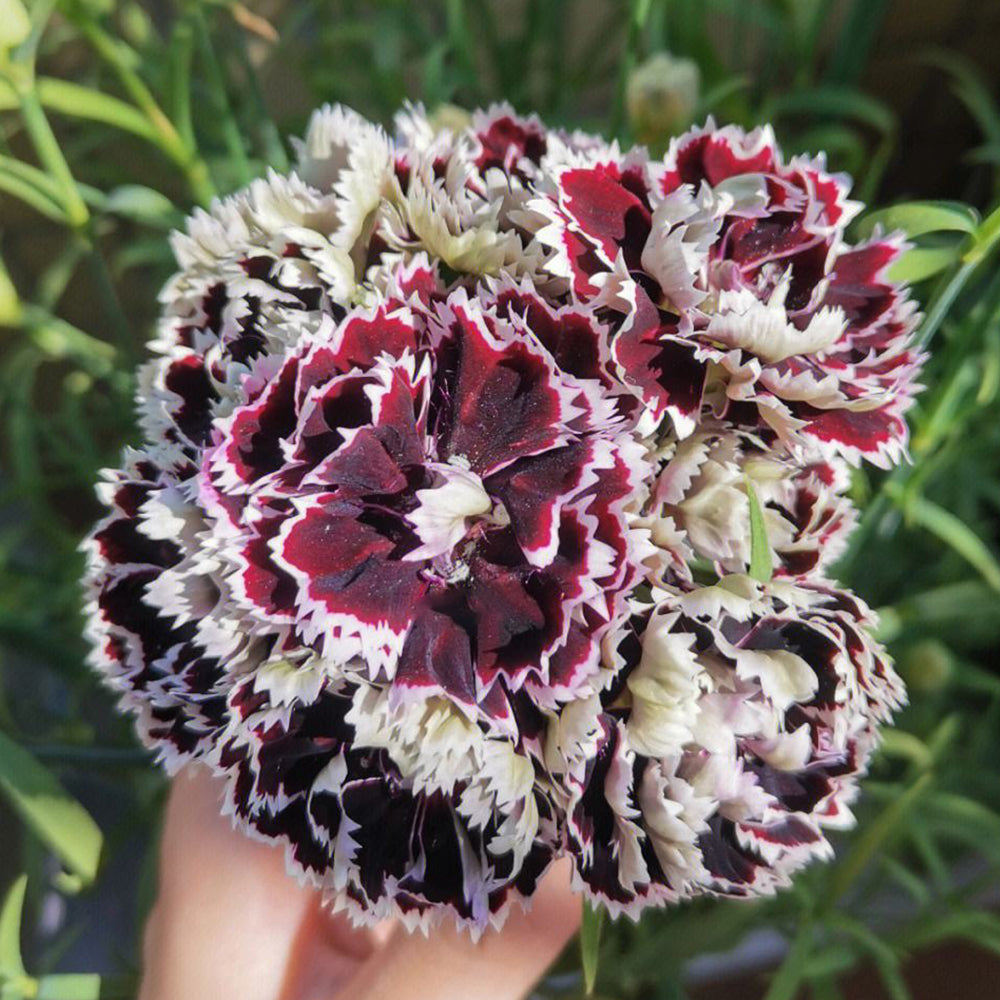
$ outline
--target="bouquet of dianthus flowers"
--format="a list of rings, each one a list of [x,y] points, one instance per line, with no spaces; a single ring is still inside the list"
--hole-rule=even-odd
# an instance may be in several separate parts
[[[663,160],[494,107],[459,127],[437,130],[419,108],[401,114],[394,138],[342,107],[315,113],[290,176],[271,175],[193,217],[173,243],[180,270],[162,292],[163,319],[137,391],[144,441],[100,487],[109,512],[88,540],[92,657],[169,771],[202,760],[217,776],[233,823],[252,835],[285,843],[290,867],[361,923],[391,916],[424,928],[448,916],[477,933],[527,901],[554,858],[570,857],[577,889],[614,916],[707,893],[742,897],[772,892],[810,859],[830,854],[826,831],[848,825],[858,779],[903,689],[872,633],[872,612],[826,576],[856,520],[846,492],[850,466],[865,459],[884,468],[901,458],[919,357],[911,343],[916,308],[886,273],[903,248],[892,234],[849,246],[843,232],[860,207],[820,158],[783,160],[770,131],[704,126],[674,140]]]

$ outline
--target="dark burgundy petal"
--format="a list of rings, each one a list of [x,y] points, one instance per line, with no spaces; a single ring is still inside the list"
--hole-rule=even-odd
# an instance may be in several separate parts
[[[408,482],[400,468],[383,446],[375,430],[370,428],[363,428],[354,437],[350,443],[340,448],[332,458],[320,464],[315,474],[316,479],[337,488],[339,495],[350,498],[373,494],[393,494],[407,488]]]
[[[586,463],[593,460],[591,449],[581,441],[542,454],[519,460],[488,479],[488,489],[503,502],[510,517],[518,543],[529,561],[545,564],[551,560],[557,546],[561,505],[580,488],[586,471]]]
[[[560,369],[579,378],[596,379],[607,385],[611,383],[606,371],[602,343],[609,336],[593,315],[581,310],[566,307],[555,311],[536,293],[520,288],[507,288],[496,297],[497,310],[502,315],[522,318],[528,330],[551,353]]]
[[[473,471],[484,477],[520,457],[535,454],[553,446],[559,439],[559,423],[564,409],[559,391],[543,358],[518,342],[500,346],[492,342],[481,325],[460,312],[456,318],[460,334],[457,352],[457,369],[450,392],[452,396],[449,433],[443,445],[443,455],[462,457]],[[448,392],[442,383],[438,392]]]
[[[466,704],[474,704],[478,701],[469,632],[446,614],[427,609],[418,613],[407,636],[396,671],[396,683],[403,688],[440,690],[456,700]]]
[[[582,234],[601,251],[607,263],[613,263],[622,249],[625,253],[626,259],[630,264],[637,262],[650,231],[651,213],[647,204],[623,183],[623,179],[617,165],[598,164],[589,168],[571,168],[562,172],[559,179],[563,207]]]
[[[476,618],[477,671],[484,688],[491,684],[500,670],[515,676],[530,665],[542,642],[541,630],[546,626],[545,614],[534,596],[530,593],[522,571],[512,571],[478,558],[473,567],[474,581],[470,587],[469,606]]]
[[[280,468],[284,461],[280,440],[293,430],[295,423],[291,404],[297,373],[297,358],[292,358],[253,404],[243,408],[235,414],[231,424],[225,454],[233,470],[244,482],[251,482]]]
[[[243,551],[246,567],[240,575],[241,585],[246,598],[268,616],[294,617],[297,586],[293,578],[284,570],[277,566],[273,560],[271,546],[282,525],[282,518],[273,517],[259,523],[255,534],[249,539]]]
[[[347,615],[366,625],[385,624],[397,634],[404,632],[411,624],[415,604],[427,588],[419,576],[417,564],[391,561],[384,558],[394,549],[394,543],[362,523],[346,509],[338,510],[316,505],[309,508],[292,523],[280,549],[280,560],[295,576],[303,593],[329,613]]]
[[[509,171],[515,170],[523,158],[537,166],[546,152],[547,144],[545,132],[539,123],[502,113],[492,117],[483,129],[475,134],[481,148],[474,165],[481,171],[494,167]]]
[[[668,170],[663,179],[664,191],[673,191],[680,182],[697,186],[704,179],[713,186],[731,177],[749,173],[769,173],[777,168],[777,152],[767,134],[752,143],[735,129],[729,128],[715,134],[707,130],[691,133],[681,139],[671,154],[674,164]]]
[[[163,377],[165,389],[181,398],[180,404],[172,409],[172,416],[178,427],[193,444],[204,445],[209,442],[213,406],[219,397],[205,369],[204,360],[191,353],[170,364]]]
[[[644,332],[633,327],[617,337],[613,344],[613,353],[627,381],[639,390],[643,399],[658,416],[666,412],[688,423],[696,420],[701,408],[707,374],[706,365],[696,357],[694,347],[670,335],[669,328],[647,327]]]
[[[897,405],[889,404],[879,408],[864,410],[835,409],[821,410],[803,406],[798,411],[808,422],[802,433],[826,444],[839,446],[846,455],[857,454],[884,465],[894,446],[898,449],[907,437],[906,423],[899,414]]]
[[[886,313],[897,301],[899,292],[885,277],[886,271],[898,258],[901,252],[898,240],[870,241],[843,253],[836,258],[824,304],[842,307],[854,328],[863,328],[871,325]]]
[[[384,354],[397,359],[406,351],[415,352],[418,345],[418,333],[412,321],[403,310],[395,314],[389,314],[383,309],[378,309],[371,318],[361,314],[350,315],[340,327],[332,349],[331,363],[341,372],[355,367],[367,369],[378,356]]]

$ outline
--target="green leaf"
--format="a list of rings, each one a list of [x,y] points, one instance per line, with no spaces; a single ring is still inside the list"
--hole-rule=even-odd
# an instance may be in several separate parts
[[[936,48],[924,52],[920,58],[925,64],[934,66],[953,76],[953,91],[976,121],[987,141],[991,143],[1000,141],[1000,111],[993,97],[992,88],[978,68],[971,60],[955,52]]]
[[[31,31],[31,24],[26,10],[21,0],[0,0],[0,51],[6,51],[19,45],[27,39]]]
[[[973,245],[966,252],[963,259],[966,263],[974,266],[987,257],[1000,239],[1000,205],[987,216],[974,235]]]
[[[808,967],[814,944],[813,926],[807,922],[802,924],[783,962],[772,980],[764,1000],[794,1000],[798,993],[801,985],[810,973]]]
[[[101,994],[101,977],[96,974],[55,974],[42,977],[38,982],[38,990],[35,1000],[100,1000]]]
[[[158,133],[145,116],[131,105],[117,98],[69,81],[45,77],[38,81],[39,98],[44,106],[57,113],[103,123],[137,135],[154,144],[160,143]]]
[[[854,941],[865,954],[873,961],[891,1000],[911,1000],[911,995],[902,976],[899,958],[893,949],[864,924],[842,913],[837,913],[830,916],[829,923],[843,932]]]
[[[22,309],[20,299],[16,289],[11,280],[1,257],[0,259],[0,326],[16,326],[20,323],[22,316]]]
[[[884,857],[881,863],[889,877],[907,893],[918,907],[922,908],[930,905],[933,897],[931,889],[926,880],[892,857]]]
[[[951,245],[935,246],[918,246],[905,250],[901,256],[889,269],[889,277],[894,281],[906,283],[917,283],[942,272],[958,259],[961,251],[961,243],[955,243]]]
[[[59,318],[33,305],[24,307],[23,325],[28,331],[32,343],[37,346],[45,357],[54,360],[69,359],[95,377],[108,377],[114,372],[117,353],[114,347],[106,342],[93,337]]]
[[[970,941],[989,951],[1000,954],[1000,918],[985,911],[963,911],[936,915],[931,920],[918,926],[903,936],[906,947],[915,949],[958,938]]]
[[[749,508],[751,551],[749,571],[750,576],[762,583],[770,582],[773,574],[773,559],[762,508],[751,480],[748,475],[744,479]]]
[[[109,192],[104,200],[103,209],[112,214],[118,215],[151,227],[167,230],[176,228],[183,224],[183,215],[166,196],[155,190],[141,185],[123,185]]]
[[[26,823],[44,843],[54,851],[68,868],[86,882],[92,882],[96,874],[102,846],[102,833],[88,813],[66,793],[54,776],[30,754],[0,731],[0,788]]]
[[[21,956],[20,939],[24,901],[28,875],[21,875],[15,881],[9,890],[0,910],[0,977],[13,978],[26,975]]]
[[[886,729],[882,734],[882,740],[878,751],[885,756],[899,758],[909,761],[916,765],[922,770],[933,765],[933,756],[926,744],[913,734],[901,729]]]
[[[929,798],[927,808],[946,816],[950,820],[959,822],[971,830],[978,830],[981,836],[1000,843],[1000,815],[981,803],[960,795],[944,792],[940,792]]]
[[[48,77],[41,77],[36,82],[37,96],[44,107],[56,113],[89,121],[99,122],[136,135],[155,145],[160,145],[160,136],[148,119],[133,106],[117,98],[69,81]],[[0,78],[0,111],[16,110],[21,105],[13,86]]]
[[[696,111],[693,117],[698,120],[711,113],[726,101],[738,93],[748,88],[751,82],[748,76],[741,75],[730,77],[708,88],[699,100]]]
[[[580,934],[581,954],[586,994],[589,996],[593,994],[598,968],[600,938],[603,925],[604,909],[595,909],[588,901],[584,900],[583,904]]]
[[[994,590],[1000,591],[1000,564],[990,549],[975,532],[958,517],[935,503],[921,496],[906,497],[897,485],[891,484],[886,487],[890,497],[903,505],[906,516],[910,522],[928,530],[970,563]]]
[[[814,88],[798,90],[782,95],[774,100],[770,109],[773,115],[801,115],[813,120],[820,115],[852,120],[868,126],[883,134],[894,132],[897,118],[891,108],[883,102],[850,88],[833,86],[823,86]]]
[[[832,907],[850,887],[872,859],[884,846],[891,836],[901,829],[909,813],[926,790],[933,778],[932,772],[925,772],[876,817],[864,830],[855,843],[852,850],[839,864],[835,871],[830,893],[827,898],[828,905]]]
[[[934,232],[954,231],[972,234],[980,224],[979,212],[963,202],[937,200],[908,202],[868,213],[857,223],[856,232],[860,238],[869,238],[876,225],[881,225],[884,231],[902,230],[911,238]]]
[[[66,223],[66,214],[57,187],[46,174],[37,168],[19,161],[11,157],[0,155],[0,192],[4,192],[17,198],[55,222]]]
[[[922,626],[932,630],[940,637],[944,633],[978,641],[991,642],[1000,639],[1000,606],[993,591],[977,579],[946,585],[916,594],[901,601],[896,607],[904,627]],[[995,683],[1000,685],[1000,677],[991,675]]]

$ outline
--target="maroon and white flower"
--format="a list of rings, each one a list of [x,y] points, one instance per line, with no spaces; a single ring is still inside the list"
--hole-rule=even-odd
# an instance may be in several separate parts
[[[572,297],[616,316],[611,348],[620,378],[640,396],[654,418],[669,415],[679,436],[691,433],[705,408],[753,430],[770,427],[786,444],[886,466],[901,456],[907,435],[903,415],[911,400],[919,357],[908,344],[917,317],[904,289],[886,276],[903,247],[898,237],[879,237],[853,248],[844,242],[844,228],[861,206],[847,199],[847,179],[826,173],[823,161],[796,158],[785,165],[769,128],[746,134],[734,126],[718,129],[711,123],[674,141],[663,163],[653,163],[637,150],[623,156],[615,149],[566,156],[551,165],[526,218],[550,253],[547,267]]]
[[[837,561],[856,522],[855,510],[844,494],[849,484],[848,469],[840,459],[818,460],[805,465],[794,461],[787,451],[762,437],[718,423],[706,422],[697,432],[681,440],[671,439],[661,448],[661,470],[643,518],[634,525],[648,527],[659,556],[661,580],[690,580],[690,567],[695,560],[708,561],[720,575],[749,571],[751,550],[748,486],[754,490],[762,509],[777,576],[798,577],[819,572]]]
[[[438,309],[388,304],[352,311],[338,325],[330,317],[283,356],[262,355],[243,378],[244,402],[210,419],[196,458],[179,460],[173,445],[136,458],[104,491],[112,512],[90,542],[95,659],[140,718],[140,730],[173,768],[194,757],[206,760],[228,778],[228,807],[243,826],[288,840],[291,859],[362,918],[398,913],[419,924],[448,912],[474,927],[502,919],[509,901],[525,895],[556,850],[558,822],[528,750],[542,729],[541,712],[596,689],[601,642],[640,576],[644,533],[629,526],[650,478],[645,449],[602,382],[587,373],[599,327],[533,300],[513,285],[502,296],[453,294]],[[446,824],[456,853],[434,863],[416,848],[366,880],[379,860],[387,808],[436,845]],[[460,900],[437,899],[438,883],[460,889]],[[547,310],[536,335],[526,318],[530,309]],[[362,863],[368,836],[374,858]]]
[[[602,694],[569,706],[552,724],[545,751],[550,772],[562,775],[560,805],[567,817],[567,849],[575,861],[577,886],[612,912],[635,916],[646,905],[661,905],[702,893],[742,896],[773,892],[810,859],[832,854],[825,831],[851,825],[850,803],[875,741],[877,728],[903,699],[902,685],[869,635],[872,615],[856,597],[817,583],[760,585],[746,576],[724,576],[716,586],[653,594],[653,604],[636,604],[635,615],[606,640],[609,685]]]
[[[285,843],[290,868],[361,922],[393,916],[423,928],[447,915],[477,933],[529,898],[553,858],[571,855],[581,888],[617,914],[707,891],[739,895],[770,891],[810,857],[828,854],[825,828],[849,822],[848,805],[878,730],[902,695],[861,603],[823,578],[855,522],[846,492],[848,464],[865,457],[885,465],[903,453],[917,357],[910,344],[914,307],[885,273],[902,246],[895,235],[850,248],[842,231],[857,207],[819,161],[782,161],[771,134],[708,126],[676,140],[662,163],[583,133],[564,134],[500,105],[445,124],[409,107],[391,136],[341,107],[315,113],[290,176],[271,174],[194,216],[173,243],[180,270],[162,292],[163,316],[137,394],[143,441],[100,486],[107,514],[86,542],[91,657],[170,772],[198,760],[215,771],[233,822],[250,834]],[[767,586],[750,580],[749,489],[760,500],[776,573]]]
[[[504,718],[511,712],[505,695],[527,685],[545,706],[571,697],[595,669],[600,639],[638,577],[626,509],[637,509],[648,474],[644,451],[598,381],[566,373],[516,312],[507,320],[463,292],[453,294],[435,315],[409,309],[353,312],[339,325],[310,338],[248,392],[248,402],[218,423],[214,445],[205,452],[199,486],[201,505],[216,517],[238,602],[250,619],[293,627],[328,665],[363,661],[369,680],[390,683],[398,699],[440,694],[476,712]]]

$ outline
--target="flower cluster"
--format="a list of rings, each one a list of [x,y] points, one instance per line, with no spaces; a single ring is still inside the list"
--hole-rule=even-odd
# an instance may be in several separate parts
[[[809,859],[829,854],[826,830],[850,823],[849,805],[878,733],[904,692],[872,635],[870,610],[827,578],[856,517],[845,492],[851,463],[887,466],[901,457],[920,358],[910,343],[916,312],[905,290],[886,277],[903,244],[893,235],[850,246],[844,228],[860,208],[821,160],[783,159],[770,131],[705,126],[674,140],[661,161],[581,133],[561,133],[501,106],[440,130],[418,109],[401,115],[394,138],[341,107],[315,113],[290,176],[270,175],[194,216],[173,244],[180,270],[162,292],[163,318],[137,393],[144,440],[100,486],[108,513],[86,542],[92,658],[169,770],[200,760],[217,774],[235,825],[285,844],[291,867],[360,921],[392,916],[423,928],[448,915],[477,933],[529,898],[553,859],[570,856],[578,889],[616,914],[704,893],[747,895],[772,891]],[[751,504],[761,507],[774,576],[752,577]]]

